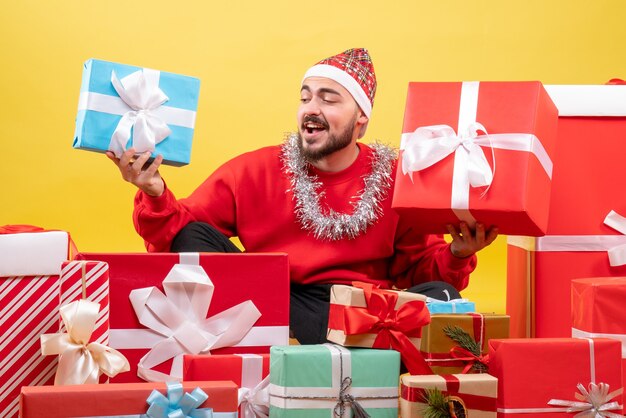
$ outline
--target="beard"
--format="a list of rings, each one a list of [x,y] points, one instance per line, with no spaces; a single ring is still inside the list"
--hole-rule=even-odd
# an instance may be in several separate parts
[[[323,146],[316,150],[309,149],[304,147],[302,137],[298,129],[298,147],[303,157],[310,162],[316,162],[334,153],[335,152],[345,148],[351,144],[358,115],[355,115],[352,121],[343,131],[338,134],[329,134],[327,142]],[[313,120],[318,121],[316,117],[312,117],[308,120]]]

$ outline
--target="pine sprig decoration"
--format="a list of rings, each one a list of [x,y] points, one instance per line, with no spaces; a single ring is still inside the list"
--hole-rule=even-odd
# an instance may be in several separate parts
[[[467,350],[477,357],[481,355],[481,348],[477,341],[464,330],[457,326],[446,325],[443,329],[444,333],[461,347]],[[471,369],[472,370],[478,373],[486,373],[488,369],[486,365],[479,362],[475,361]]]
[[[428,405],[424,408],[423,415],[424,418],[450,418],[448,402],[447,398],[439,389],[435,388],[424,389],[423,400]]]

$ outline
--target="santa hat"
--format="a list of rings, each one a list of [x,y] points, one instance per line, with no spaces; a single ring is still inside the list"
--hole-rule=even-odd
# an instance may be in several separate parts
[[[324,77],[334,80],[347,89],[366,116],[370,119],[376,88],[376,79],[373,65],[370,57],[366,49],[362,48],[356,48],[347,50],[339,54],[322,60],[308,70],[303,77],[303,81],[309,77]]]

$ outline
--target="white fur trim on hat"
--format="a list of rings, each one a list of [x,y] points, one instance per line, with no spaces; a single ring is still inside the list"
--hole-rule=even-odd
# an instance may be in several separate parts
[[[347,89],[366,116],[370,118],[372,109],[372,105],[367,95],[361,86],[354,78],[344,71],[334,66],[326,64],[317,64],[310,68],[305,74],[302,81],[310,77],[321,77],[328,78],[337,82],[345,88]]]

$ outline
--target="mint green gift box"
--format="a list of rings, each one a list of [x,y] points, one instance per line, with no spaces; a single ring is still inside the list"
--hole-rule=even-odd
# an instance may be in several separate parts
[[[398,392],[400,365],[400,355],[397,351],[362,348],[347,348],[333,344],[318,345],[272,346],[270,352],[270,417],[275,418],[349,418],[354,416],[352,399],[373,418],[398,418]]]

